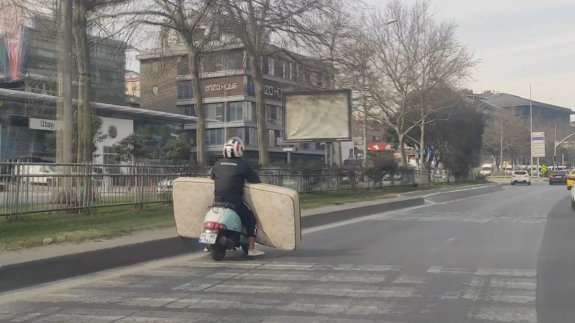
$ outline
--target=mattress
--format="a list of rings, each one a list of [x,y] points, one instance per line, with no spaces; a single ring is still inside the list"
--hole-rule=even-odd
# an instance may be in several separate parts
[[[283,250],[296,250],[301,244],[301,221],[299,199],[297,191],[287,188],[266,184],[245,184],[244,200],[254,213],[258,221],[258,230],[256,241],[263,245]],[[202,231],[202,226],[205,214],[213,203],[214,197],[214,181],[208,178],[192,177],[181,177],[173,181],[173,197],[174,213],[177,231],[180,236],[190,238],[198,238]]]

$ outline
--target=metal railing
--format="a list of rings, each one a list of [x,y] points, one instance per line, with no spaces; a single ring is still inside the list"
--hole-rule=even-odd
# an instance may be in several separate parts
[[[188,165],[179,166],[159,165],[105,165],[83,164],[58,164],[5,162],[0,164],[0,216],[15,217],[20,214],[61,211],[68,210],[88,211],[94,208],[124,205],[133,205],[137,207],[151,203],[170,203],[172,199],[172,181],[176,178],[184,176],[207,176],[210,168],[195,168]],[[411,185],[428,181],[435,182],[446,182],[445,173],[422,175],[414,171],[383,172],[371,169],[348,169],[342,168],[312,169],[264,168],[257,171],[264,183],[293,188],[301,193],[308,193],[341,190],[350,190],[398,185]]]
[[[183,166],[118,165],[66,164],[15,163],[0,163],[0,216],[15,216],[19,214],[68,210],[87,210],[98,207],[125,205],[141,206],[148,203],[171,202],[171,186],[172,180],[178,177],[191,175],[191,168]]]

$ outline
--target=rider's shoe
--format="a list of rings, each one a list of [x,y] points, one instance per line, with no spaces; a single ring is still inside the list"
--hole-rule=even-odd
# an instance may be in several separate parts
[[[248,252],[248,256],[252,257],[261,256],[265,254],[265,252],[260,250],[255,249],[253,250],[249,250]]]

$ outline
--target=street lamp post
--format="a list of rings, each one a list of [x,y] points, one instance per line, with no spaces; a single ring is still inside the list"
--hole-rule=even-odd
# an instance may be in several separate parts
[[[530,163],[529,163],[531,173],[533,170],[533,119],[532,102],[532,98],[531,83],[530,85],[530,95],[529,99],[530,115]],[[537,171],[537,176],[539,179],[539,164],[538,162]]]

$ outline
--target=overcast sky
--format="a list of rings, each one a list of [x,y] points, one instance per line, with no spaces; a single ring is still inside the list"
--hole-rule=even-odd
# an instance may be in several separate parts
[[[532,99],[569,108],[575,109],[575,0],[430,0],[436,20],[447,20],[455,23],[458,27],[458,36],[461,43],[466,44],[480,62],[475,71],[473,80],[462,85],[478,92],[493,90],[529,98],[529,84],[532,86]],[[367,0],[371,4],[382,9],[389,1],[383,0]],[[401,0],[411,4],[415,0]]]

